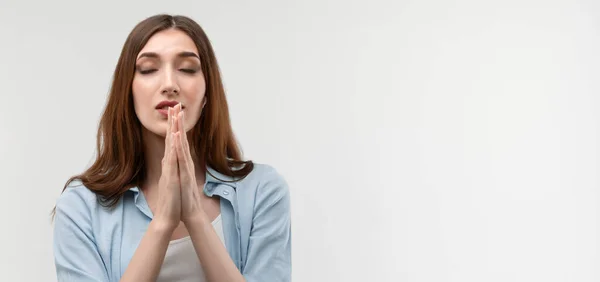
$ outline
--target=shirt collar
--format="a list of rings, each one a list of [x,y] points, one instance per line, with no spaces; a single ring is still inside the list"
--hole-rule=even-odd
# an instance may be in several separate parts
[[[208,165],[207,168],[205,175],[205,182],[207,183],[222,184],[228,185],[235,189],[236,187],[234,178],[230,176],[225,175],[217,171]],[[137,199],[137,195],[139,192],[139,188],[137,185],[128,189],[128,191],[131,191],[135,193]]]
[[[205,174],[205,178],[207,183],[224,184],[231,186],[232,188],[236,188],[235,180],[233,177],[225,175],[215,170],[212,167],[208,166]]]
[[[230,201],[234,201],[233,193],[235,193],[236,187],[236,183],[233,177],[222,174],[207,165],[207,169],[205,175],[205,179],[204,192],[207,196],[212,197],[215,193],[221,197],[226,199]],[[144,196],[140,191],[139,187],[137,185],[127,189],[133,193],[134,202],[138,209],[139,209],[150,218],[152,218],[152,213],[149,208]],[[224,188],[221,184],[227,185]]]

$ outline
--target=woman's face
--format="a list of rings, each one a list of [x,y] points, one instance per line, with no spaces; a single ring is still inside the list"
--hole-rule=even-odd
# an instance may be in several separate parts
[[[157,33],[153,35],[139,53],[136,60],[136,69],[132,85],[133,98],[135,111],[137,116],[144,128],[160,136],[165,136],[167,128],[167,116],[156,107],[163,101],[175,101],[181,103],[185,112],[184,129],[188,131],[198,122],[204,102],[206,86],[197,49],[191,38],[185,33],[176,29],[169,29]]]

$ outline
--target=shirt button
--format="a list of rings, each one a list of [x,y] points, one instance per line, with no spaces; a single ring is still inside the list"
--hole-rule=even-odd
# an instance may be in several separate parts
[[[228,195],[230,193],[227,191],[223,191],[224,196],[225,195]]]

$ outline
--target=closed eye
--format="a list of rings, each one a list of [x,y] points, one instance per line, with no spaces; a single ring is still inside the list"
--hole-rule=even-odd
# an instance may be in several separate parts
[[[180,71],[191,74],[193,74],[197,72],[195,69],[180,69]]]
[[[155,69],[150,69],[146,70],[140,70],[139,72],[142,74],[149,74],[154,72],[158,70]]]

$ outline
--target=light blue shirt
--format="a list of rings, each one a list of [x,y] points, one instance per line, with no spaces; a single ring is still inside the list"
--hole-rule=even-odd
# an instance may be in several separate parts
[[[73,181],[58,198],[56,205],[53,248],[58,281],[119,281],[125,271],[153,216],[143,195],[137,187],[129,188],[114,209],[105,208],[98,203],[96,195],[88,189],[79,181]],[[208,197],[219,196],[225,243],[227,251],[237,267],[248,282],[291,281],[291,225],[289,188],[283,177],[271,166],[255,163],[254,170],[245,178],[237,182],[223,182],[233,180],[209,167],[208,171],[219,179],[207,173],[204,192]]]

